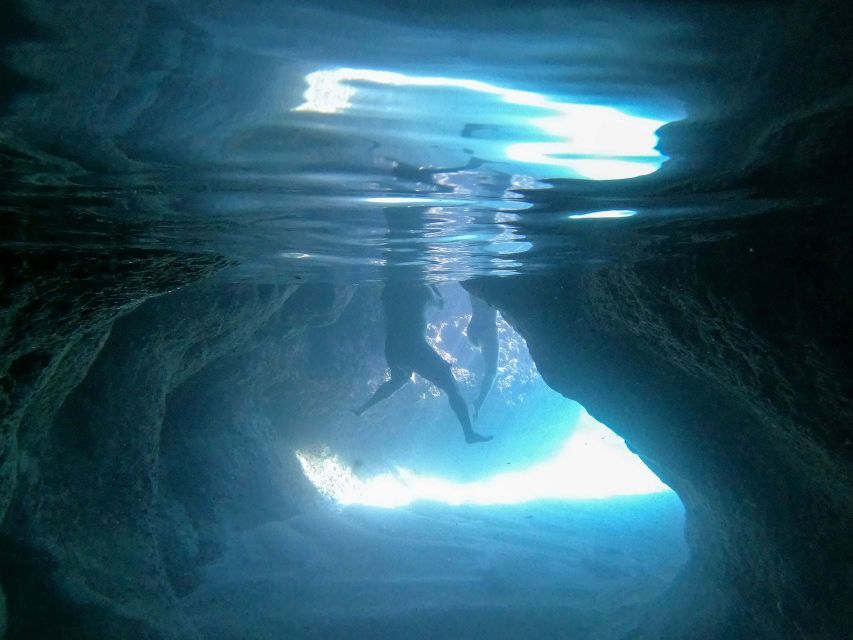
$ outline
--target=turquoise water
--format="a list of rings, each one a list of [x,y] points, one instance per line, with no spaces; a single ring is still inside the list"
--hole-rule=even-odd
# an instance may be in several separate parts
[[[463,442],[444,393],[417,374],[411,383],[364,414],[356,417],[350,409],[376,390],[387,376],[380,343],[363,357],[377,359],[377,368],[364,367],[365,376],[352,381],[357,399],[339,398],[337,411],[322,418],[336,426],[330,440],[324,439],[322,425],[295,453],[306,478],[333,503],[397,508],[420,502],[433,502],[452,506],[522,504],[545,500],[577,501],[670,491],[616,435],[588,414],[580,405],[552,390],[540,376],[523,339],[504,319],[497,317],[498,355],[496,379],[476,419],[477,428],[496,439],[473,448]],[[455,381],[466,398],[475,399],[483,380],[484,356],[465,336],[472,316],[468,295],[457,283],[440,285],[444,307],[431,313],[426,329],[427,343],[451,364]],[[370,431],[397,434],[379,446]],[[287,422],[290,414],[279,417]]]
[[[454,510],[427,505],[392,511],[355,507],[339,512],[319,511],[241,533],[221,560],[205,569],[205,585],[186,599],[187,611],[203,631],[221,639],[282,637],[315,638],[479,638],[510,639],[529,637],[621,638],[641,616],[648,600],[663,592],[686,558],[681,529],[684,508],[672,493],[572,505],[545,502],[503,507],[466,507]]]

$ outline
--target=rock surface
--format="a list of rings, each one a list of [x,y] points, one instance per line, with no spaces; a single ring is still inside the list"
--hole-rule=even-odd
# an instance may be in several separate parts
[[[348,297],[346,293],[302,295],[294,309],[282,309],[297,287],[291,286],[220,285],[215,282],[195,285],[151,300],[116,321],[99,343],[86,343],[88,358],[76,358],[86,366],[77,375],[63,375],[46,398],[31,402],[21,422],[17,498],[4,524],[2,581],[11,588],[9,637],[42,637],[62,633],[66,637],[193,638],[198,636],[185,619],[174,593],[186,589],[193,561],[209,561],[211,552],[198,546],[223,543],[221,538],[199,541],[188,559],[174,545],[189,545],[208,532],[187,514],[216,502],[215,496],[192,502],[181,494],[180,473],[188,474],[193,486],[210,493],[220,486],[232,495],[240,485],[235,476],[258,474],[256,455],[274,449],[274,434],[243,420],[238,431],[226,419],[198,424],[204,438],[226,437],[217,460],[198,458],[214,448],[204,447],[176,461],[177,467],[161,466],[161,448],[175,450],[174,436],[161,445],[161,434],[172,394],[193,376],[228,354],[234,358],[258,345],[259,329],[280,333],[274,340],[285,358],[288,348],[280,346],[302,328],[334,319]],[[211,525],[226,528],[251,522],[237,505],[217,504],[221,512]],[[219,484],[200,484],[206,471],[219,476],[229,470],[232,475],[217,478]],[[180,437],[192,444],[192,420]],[[47,615],[47,608],[57,608],[57,616]],[[269,511],[268,517],[281,516],[281,511]]]
[[[80,382],[109,332],[113,319],[147,299],[208,275],[224,263],[220,257],[208,255],[197,256],[158,251],[126,251],[119,253],[104,248],[82,252],[71,249],[16,250],[5,247],[0,267],[0,338],[3,342],[0,357],[0,475],[0,518],[5,512],[15,485],[19,424],[30,414],[39,433],[28,434],[36,440],[67,394]]]
[[[853,549],[845,533],[853,524],[853,447],[848,426],[853,422],[850,368],[845,358],[851,347],[849,286],[852,271],[849,221],[829,209],[771,218],[758,216],[714,224],[715,231],[732,230],[729,238],[708,244],[682,245],[668,257],[616,264],[596,270],[576,269],[544,277],[483,281],[467,285],[494,303],[525,338],[543,377],[553,388],[581,403],[592,415],[619,433],[659,476],[679,493],[687,509],[691,565],[647,622],[644,638],[836,638],[845,634],[852,594],[849,575]],[[685,610],[697,617],[685,626]]]

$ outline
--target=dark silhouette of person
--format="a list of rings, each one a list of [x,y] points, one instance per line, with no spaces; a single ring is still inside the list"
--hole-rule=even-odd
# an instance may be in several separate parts
[[[385,282],[381,297],[386,323],[385,357],[390,370],[390,379],[383,383],[366,402],[355,411],[358,416],[378,403],[388,398],[410,381],[414,372],[429,381],[446,394],[451,407],[461,425],[468,443],[484,442],[493,439],[474,432],[468,407],[459,390],[450,365],[426,341],[427,313],[429,307],[442,305],[443,301],[435,286],[427,284],[424,272],[428,261],[428,246],[423,237],[428,215],[425,207],[388,207],[383,210],[388,228],[388,259],[385,271]]]
[[[499,346],[497,326],[497,310],[479,298],[469,293],[472,310],[472,316],[466,332],[468,340],[476,347],[480,348],[484,362],[484,374],[477,399],[475,400],[473,408],[475,421],[479,415],[480,410],[493,385],[496,378],[499,352]]]
[[[385,285],[381,297],[386,319],[386,334],[385,355],[390,371],[390,379],[383,383],[370,398],[355,411],[357,415],[389,397],[411,380],[412,374],[416,373],[433,384],[447,395],[450,405],[462,427],[466,442],[471,443],[490,441],[493,437],[480,435],[473,430],[468,407],[459,390],[450,365],[426,341],[427,311],[430,304],[441,304],[440,295],[435,288],[422,282],[391,281]]]

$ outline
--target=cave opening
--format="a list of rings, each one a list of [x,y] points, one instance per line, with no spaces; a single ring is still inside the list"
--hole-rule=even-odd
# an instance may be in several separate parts
[[[658,151],[656,130],[683,115],[679,109],[658,107],[654,112],[667,115],[663,118],[635,114],[650,109],[635,104],[627,107],[591,103],[588,97],[571,100],[559,99],[537,92],[502,86],[478,79],[408,74],[395,71],[344,67],[321,69],[308,74],[302,102],[290,110],[308,117],[314,126],[328,126],[329,119],[339,131],[369,133],[376,146],[390,151],[395,160],[418,166],[453,166],[462,158],[516,168],[516,172],[538,177],[572,177],[590,180],[626,179],[657,172],[666,158]]]
[[[573,630],[577,637],[622,637],[673,580],[688,558],[683,535],[684,509],[677,495],[657,478],[621,440],[578,405],[553,391],[541,378],[521,336],[498,315],[500,346],[498,375],[476,423],[496,438],[473,446],[465,443],[443,393],[421,377],[360,417],[351,409],[388,376],[374,326],[361,336],[352,323],[378,302],[378,287],[361,287],[337,323],[312,331],[302,357],[315,362],[320,352],[328,358],[303,380],[279,385],[250,413],[278,436],[277,461],[286,471],[259,485],[257,460],[227,490],[232,493],[247,484],[241,507],[300,494],[300,505],[278,517],[263,516],[250,526],[243,515],[225,543],[197,566],[182,601],[202,632],[252,638],[273,632],[290,637],[470,637],[519,638],[531,633],[547,635]],[[445,307],[430,316],[427,340],[450,362],[466,396],[477,395],[482,356],[465,337],[471,315],[467,293],[456,283],[440,285]],[[164,485],[194,510],[227,511],[215,487],[208,493],[197,473],[182,476],[188,461],[166,434],[164,458],[175,462],[164,474]],[[223,447],[207,430],[192,445],[192,454]],[[182,423],[178,437],[186,436],[187,404],[167,421]],[[322,398],[334,379],[336,397]]]
[[[339,431],[356,433],[374,428],[380,432],[394,430],[393,440],[409,443],[406,449],[400,449],[381,442],[368,438],[367,447],[351,441],[342,445],[356,453],[340,455],[322,442],[295,453],[307,478],[322,493],[338,503],[393,507],[424,500],[448,504],[516,504],[545,499],[603,499],[617,496],[650,494],[669,490],[613,432],[589,415],[581,406],[553,391],[541,378],[521,336],[496,313],[497,345],[495,378],[475,422],[499,436],[485,447],[462,448],[448,428],[455,420],[440,389],[415,373],[407,386],[364,415],[341,415],[336,422]],[[434,310],[427,325],[427,343],[451,366],[454,377],[473,408],[486,373],[486,354],[467,339],[472,325],[471,299],[458,284],[448,283],[438,286],[443,303],[441,310]],[[375,371],[366,366],[360,392],[367,395],[389,379],[389,370],[381,364]],[[374,345],[368,357],[372,365],[377,364],[382,345]],[[352,392],[358,395],[359,376]]]

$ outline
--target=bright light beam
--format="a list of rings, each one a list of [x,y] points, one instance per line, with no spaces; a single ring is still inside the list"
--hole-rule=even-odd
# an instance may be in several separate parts
[[[597,180],[630,178],[651,173],[658,169],[665,158],[656,149],[657,141],[656,130],[664,125],[665,121],[628,115],[612,107],[561,102],[552,100],[538,93],[509,89],[481,81],[447,77],[413,76],[393,72],[363,69],[340,68],[313,72],[305,77],[308,87],[303,95],[305,102],[292,110],[331,114],[341,113],[352,107],[352,100],[358,91],[350,82],[362,82],[397,87],[435,87],[456,88],[496,97],[505,103],[542,109],[555,114],[548,117],[530,119],[528,123],[558,140],[553,142],[517,142],[507,145],[503,152],[507,159],[524,164],[562,167],[583,178]]]
[[[440,502],[450,505],[475,504],[479,505],[514,504],[542,500],[600,499],[617,496],[656,493],[670,490],[625,445],[624,441],[586,413],[582,411],[576,429],[560,451],[552,458],[519,471],[498,474],[478,482],[458,483],[435,477],[422,476],[403,468],[362,480],[334,454],[316,456],[299,450],[296,454],[306,476],[322,494],[343,505],[363,505],[388,508],[402,507],[420,500]]]
[[[577,220],[582,219],[607,219],[631,217],[634,216],[638,212],[631,210],[608,210],[604,211],[598,211],[582,214],[569,215],[568,218]]]

